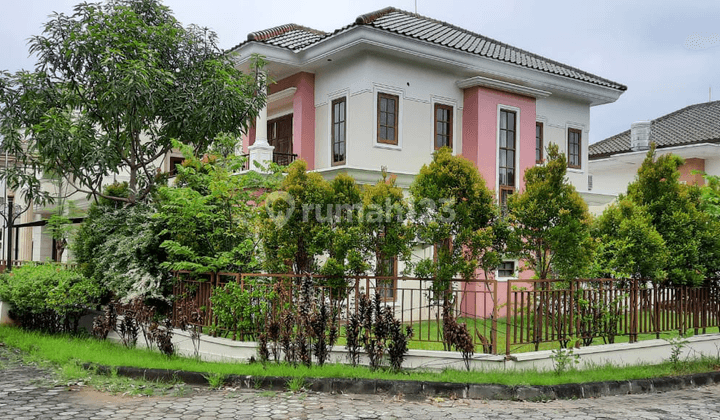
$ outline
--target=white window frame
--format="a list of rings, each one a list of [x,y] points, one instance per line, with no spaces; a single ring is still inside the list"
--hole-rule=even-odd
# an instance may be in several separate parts
[[[373,127],[372,143],[373,147],[378,148],[398,151],[402,150],[403,140],[403,104],[405,97],[405,89],[384,85],[373,85],[373,116],[372,114]],[[398,144],[395,145],[377,142],[378,132],[378,94],[383,94],[394,95],[398,97],[398,110],[397,114],[398,120]]]
[[[516,145],[515,156],[515,193],[518,193],[520,186],[520,179],[521,175],[520,171],[519,158],[521,154],[521,141],[520,143],[521,133],[520,129],[521,127],[521,112],[520,108],[513,106],[501,104],[497,104],[496,121],[496,126],[495,167],[495,195],[498,203],[500,203],[499,167],[499,160],[500,116],[502,110],[514,112],[516,115],[516,137],[515,141]]]
[[[504,263],[507,262],[513,262],[514,266],[514,275],[510,277],[501,277],[499,274],[499,269],[495,269],[495,275],[496,281],[503,281],[505,282],[509,280],[516,280],[520,278],[516,275],[518,271],[519,264],[519,260],[507,259],[505,259],[501,261]]]
[[[342,168],[348,166],[348,139],[350,114],[349,111],[349,89],[343,89],[345,90],[338,91],[328,95],[327,105],[328,109],[327,118],[328,122],[327,127],[328,163],[330,168]],[[333,128],[332,113],[333,109],[332,102],[343,97],[345,98],[345,158],[345,164],[334,165],[333,158],[333,137],[332,139]]]
[[[430,146],[430,153],[435,152],[435,105],[438,104],[453,107],[452,120],[452,154],[457,155],[457,133],[458,135],[457,122],[458,108],[457,101],[448,98],[432,96],[430,106]]]

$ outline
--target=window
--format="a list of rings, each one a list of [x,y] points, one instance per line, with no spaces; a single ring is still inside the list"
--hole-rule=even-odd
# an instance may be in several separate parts
[[[453,127],[452,119],[453,117],[453,107],[451,106],[439,104],[435,104],[434,109],[434,125],[435,129],[434,146],[435,150],[445,147],[453,147],[452,143],[453,139],[452,137]]]
[[[176,176],[177,174],[177,168],[178,166],[182,166],[182,162],[184,161],[184,157],[179,157],[171,156],[169,159],[169,175],[172,176]]]
[[[535,151],[536,159],[536,164],[541,164],[543,161],[544,148],[543,139],[543,123],[539,122],[536,122],[536,147]]]
[[[497,277],[502,278],[515,277],[515,261],[504,261],[497,267]]]
[[[515,190],[516,181],[515,180],[515,170],[516,166],[515,162],[516,146],[516,112],[505,110],[500,110],[500,117],[499,145],[498,154],[499,190],[499,199],[501,207],[506,208],[507,203],[507,199]]]
[[[377,142],[387,144],[398,145],[398,112],[399,96],[380,93],[378,95],[378,123]]]
[[[344,97],[332,101],[332,131],[333,165],[345,164],[346,160],[346,100]]]
[[[568,167],[580,169],[581,167],[581,131],[579,130],[570,128],[568,131]]]
[[[380,275],[380,277],[390,277],[392,278],[377,279],[377,291],[383,300],[390,301],[394,301],[396,297],[397,287],[396,279],[397,275],[397,257],[391,258],[383,258],[378,261],[379,266],[377,271]]]

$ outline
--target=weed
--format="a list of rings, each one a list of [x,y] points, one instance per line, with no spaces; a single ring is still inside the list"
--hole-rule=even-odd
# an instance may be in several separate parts
[[[256,378],[253,378],[253,386],[256,390],[261,388],[262,386],[262,379],[258,377],[254,377]]]
[[[287,384],[289,391],[293,392],[294,393],[300,392],[305,386],[305,379],[302,377],[295,377],[291,379],[290,379]]]
[[[561,348],[552,351],[551,358],[553,362],[555,372],[557,375],[561,375],[569,370],[574,369],[574,365],[580,364],[580,356],[574,353],[574,349]]]
[[[226,379],[226,375],[217,373],[211,373],[207,375],[203,375],[208,382],[209,387],[212,389],[217,389],[221,388],[224,384]]]
[[[680,336],[670,338],[665,340],[671,345],[671,353],[668,359],[672,366],[675,371],[686,370],[684,361],[681,357],[683,349],[687,344],[688,342],[683,335],[678,335]]]
[[[276,392],[274,391],[263,391],[258,395],[261,397],[267,398],[271,398],[276,396]]]

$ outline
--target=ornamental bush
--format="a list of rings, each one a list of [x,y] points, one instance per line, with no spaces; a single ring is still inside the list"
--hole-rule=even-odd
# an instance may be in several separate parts
[[[98,285],[75,270],[66,268],[56,264],[45,264],[41,265],[28,265],[16,268],[13,272],[0,275],[0,300],[6,301],[12,305],[11,317],[19,323],[24,328],[41,330],[52,333],[61,332],[77,333],[79,320],[99,298],[101,293]]]

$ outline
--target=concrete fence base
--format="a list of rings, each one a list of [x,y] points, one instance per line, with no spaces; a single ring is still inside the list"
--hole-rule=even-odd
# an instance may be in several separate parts
[[[9,303],[0,301],[0,325],[12,325],[13,323],[12,319],[9,316],[10,305]]]

